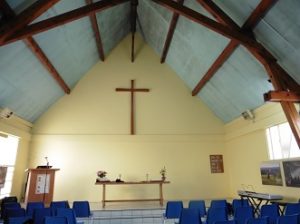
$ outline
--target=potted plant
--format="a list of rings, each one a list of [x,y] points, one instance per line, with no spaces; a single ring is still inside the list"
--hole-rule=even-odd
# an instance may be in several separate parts
[[[160,171],[162,181],[165,181],[166,179],[166,170],[165,165]]]
[[[105,171],[98,171],[97,174],[98,178],[97,176],[97,181],[109,181],[106,177],[107,172]]]

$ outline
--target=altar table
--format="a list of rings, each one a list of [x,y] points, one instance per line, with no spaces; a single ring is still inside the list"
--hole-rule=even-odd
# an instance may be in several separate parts
[[[163,184],[167,184],[171,183],[169,181],[155,180],[151,181],[147,181],[133,182],[121,182],[105,181],[101,182],[101,181],[95,183],[95,185],[101,185],[103,186],[102,193],[102,207],[104,208],[106,204],[106,202],[130,202],[149,201],[158,201],[162,207],[163,205]],[[129,199],[111,200],[107,200],[106,197],[106,186],[109,185],[115,185],[119,186],[130,185],[150,185],[157,184],[159,187],[159,198],[149,199]]]

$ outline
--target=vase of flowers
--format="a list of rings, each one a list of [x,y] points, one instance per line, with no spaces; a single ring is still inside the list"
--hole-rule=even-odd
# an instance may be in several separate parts
[[[166,179],[166,170],[165,165],[160,171],[162,181],[165,181]]]
[[[105,171],[98,171],[97,174],[98,178],[97,176],[97,181],[109,181],[106,176],[107,172]]]

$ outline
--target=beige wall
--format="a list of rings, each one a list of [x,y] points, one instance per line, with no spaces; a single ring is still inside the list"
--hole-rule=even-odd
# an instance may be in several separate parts
[[[19,137],[19,143],[17,153],[16,164],[15,168],[13,181],[11,195],[14,195],[18,197],[18,199],[22,199],[21,197],[23,196],[25,183],[25,178],[26,176],[24,172],[28,165],[29,147],[31,135],[30,132],[32,124],[21,119],[16,116],[13,116],[9,119],[0,119],[0,132]]]
[[[48,156],[50,164],[61,169],[57,174],[54,200],[75,200],[86,199],[92,201],[100,201],[101,188],[94,185],[97,170],[107,170],[109,179],[114,180],[121,173],[124,180],[144,180],[147,172],[151,179],[160,179],[159,170],[165,165],[167,169],[167,176],[172,184],[165,186],[165,196],[166,200],[177,199],[237,197],[236,191],[243,187],[260,192],[283,194],[288,199],[297,200],[300,196],[297,188],[278,187],[262,185],[259,168],[262,161],[268,161],[268,156],[265,129],[270,126],[287,121],[279,104],[267,104],[255,111],[256,118],[254,122],[239,118],[224,126],[198,98],[192,97],[190,91],[168,66],[160,64],[158,56],[138,38],[136,63],[130,63],[130,38],[128,37],[109,55],[104,64],[100,62],[91,69],[72,91],[71,95],[66,95],[56,103],[35,123],[32,138],[30,134],[31,124],[15,117],[11,120],[0,120],[0,131],[20,137],[15,175],[11,194],[20,196],[24,189],[24,169],[46,163],[43,157]],[[131,79],[135,79],[137,88],[150,88],[150,93],[137,93],[136,98],[136,136],[129,135],[130,125],[129,94],[115,92],[115,87],[129,87]],[[155,186],[141,187],[112,187],[109,191],[109,198],[156,197],[158,188]],[[210,174],[209,158],[210,154],[224,154],[225,174]]]
[[[209,154],[223,154],[224,150],[224,126],[198,98],[192,97],[190,91],[170,68],[166,64],[160,65],[158,56],[137,37],[137,55],[135,63],[130,63],[130,37],[127,37],[120,45],[115,48],[104,63],[99,62],[88,72],[73,90],[71,94],[62,98],[55,104],[34,124],[30,156],[30,167],[45,163],[43,158],[47,155],[52,166],[62,168],[57,174],[55,196],[56,200],[65,199],[69,200],[86,199],[93,201],[100,201],[101,188],[94,185],[97,170],[107,170],[109,179],[114,180],[121,173],[124,180],[145,180],[145,176],[148,172],[151,179],[159,179],[159,170],[165,165],[167,169],[167,177],[172,183],[165,187],[165,199],[217,198],[225,197],[229,194],[228,179],[227,158],[224,154],[225,165],[225,174],[210,174]],[[130,79],[136,79],[136,88],[150,88],[150,93],[137,93],[136,98],[136,136],[130,136],[130,94],[115,92],[115,87],[130,87]],[[158,195],[156,187],[115,187],[109,190],[109,198],[135,198],[141,196],[150,198]]]
[[[230,193],[232,197],[237,197],[237,190],[242,189],[243,187],[247,189],[265,193],[279,194],[284,196],[286,200],[298,200],[300,197],[299,189],[288,187],[262,185],[260,173],[260,164],[264,161],[269,161],[267,146],[267,143],[265,131],[266,128],[287,121],[282,110],[280,104],[273,104],[269,103],[255,111],[256,118],[254,122],[250,121],[246,121],[241,118],[234,121],[226,125],[225,124],[226,134],[225,136],[226,140],[226,153],[230,177]]]

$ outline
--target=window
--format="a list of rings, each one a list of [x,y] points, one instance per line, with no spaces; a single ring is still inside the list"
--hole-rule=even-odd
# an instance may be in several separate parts
[[[0,133],[0,166],[6,166],[7,168],[7,173],[6,175],[4,187],[0,189],[0,199],[2,198],[10,195],[12,184],[14,169],[16,158],[19,140],[17,137],[4,135]]]
[[[269,157],[271,160],[282,159],[298,157],[300,157],[300,151],[298,147],[293,134],[288,123],[284,123],[268,128],[266,132],[267,133],[267,137],[269,150]]]

